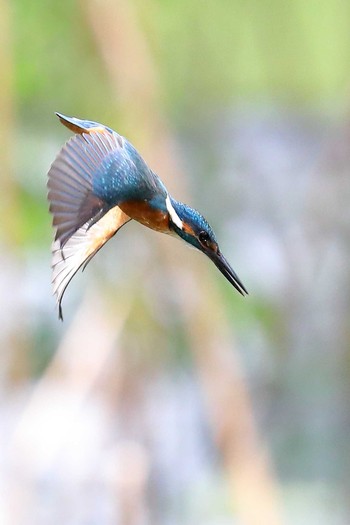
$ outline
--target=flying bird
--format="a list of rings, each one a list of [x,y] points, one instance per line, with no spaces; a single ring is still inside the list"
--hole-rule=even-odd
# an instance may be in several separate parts
[[[114,236],[122,226],[132,219],[156,231],[169,234],[182,239],[208,256],[231,284],[243,296],[248,293],[244,286],[221,252],[214,232],[204,217],[197,211],[187,205],[177,201],[172,197],[159,177],[150,169],[137,151],[129,141],[108,127],[98,123],[56,113],[60,121],[75,134],[63,147],[50,167],[48,174],[48,197],[53,218],[53,225],[56,231],[52,249],[52,279],[54,295],[56,296],[60,319],[62,319],[62,298],[69,283],[78,270],[86,265],[108,240]]]

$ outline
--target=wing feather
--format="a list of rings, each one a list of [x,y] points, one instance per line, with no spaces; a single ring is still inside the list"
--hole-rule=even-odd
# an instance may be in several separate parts
[[[52,247],[52,274],[53,292],[56,297],[59,310],[59,318],[63,320],[62,311],[62,299],[65,291],[69,283],[78,270],[83,266],[85,267],[93,257],[111,237],[113,237],[122,226],[131,219],[117,206],[107,212],[100,220],[90,227],[88,223],[79,228],[68,240],[62,248],[59,240],[55,240]]]
[[[149,168],[134,147],[125,139],[109,128],[97,123],[57,114],[62,123],[77,134],[68,140],[59,153],[50,168],[48,175],[48,195],[54,226],[56,230],[52,251],[52,280],[61,319],[62,315],[61,301],[67,286],[79,268],[84,267],[96,253],[118,230],[121,226],[133,218],[138,219],[139,213],[131,213],[135,209],[130,207],[130,215],[126,206],[129,202],[134,203],[150,201],[156,196],[167,194],[166,189],[159,179]],[[126,212],[121,210],[120,205]]]
[[[70,117],[56,112],[57,117],[59,118],[62,124],[75,133],[79,133],[78,134],[95,132],[108,130],[108,132],[113,133],[113,131],[109,128],[96,122],[86,120],[82,120],[75,117]]]
[[[53,215],[53,224],[56,228],[56,235],[55,239],[60,241],[62,247],[74,233],[87,222],[106,213],[111,206],[94,193],[94,178],[101,170],[101,166],[120,149],[120,137],[116,134],[107,132],[96,132],[92,134],[81,134],[73,136],[63,147],[51,167],[48,174],[48,196],[50,203],[50,210]]]

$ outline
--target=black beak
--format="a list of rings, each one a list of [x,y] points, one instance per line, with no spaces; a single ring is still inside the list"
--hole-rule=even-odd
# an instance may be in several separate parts
[[[207,254],[217,267],[220,271],[226,278],[242,296],[249,295],[246,289],[228,262],[222,254],[219,252],[210,251],[212,252],[207,252]]]

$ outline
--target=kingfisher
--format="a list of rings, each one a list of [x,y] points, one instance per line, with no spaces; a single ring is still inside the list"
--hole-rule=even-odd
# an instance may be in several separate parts
[[[61,123],[75,133],[61,149],[48,172],[48,189],[49,209],[53,216],[53,226],[55,230],[55,236],[52,248],[52,277],[53,291],[57,301],[59,318],[63,321],[62,308],[62,299],[65,291],[72,278],[80,268],[84,269],[97,252],[128,222],[132,219],[153,230],[179,238],[207,255],[236,290],[243,296],[249,293],[221,252],[214,232],[204,217],[196,210],[174,199],[158,176],[151,170],[138,152],[128,140],[108,127],[93,121],[83,120],[56,113]]]

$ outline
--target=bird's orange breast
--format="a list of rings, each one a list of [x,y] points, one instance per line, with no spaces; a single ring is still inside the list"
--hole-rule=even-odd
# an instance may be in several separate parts
[[[161,210],[157,210],[153,208],[149,205],[147,201],[129,201],[119,204],[119,206],[123,212],[133,219],[150,228],[157,231],[165,233],[169,231],[169,217],[168,213]]]

